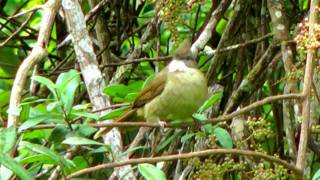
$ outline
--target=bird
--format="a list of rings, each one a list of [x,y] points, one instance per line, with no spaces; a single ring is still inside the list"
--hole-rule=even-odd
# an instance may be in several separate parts
[[[207,81],[206,77],[204,75],[197,67],[194,56],[190,49],[191,47],[191,43],[188,39],[183,41],[175,51],[172,59],[170,63],[156,75],[154,79],[140,91],[133,103],[131,108],[119,118],[114,121],[117,122],[129,121],[134,118],[142,118],[147,122],[156,122],[163,126],[168,122],[175,120],[183,121],[191,118],[193,113],[195,113],[199,107],[203,104],[207,97],[208,92]],[[107,128],[103,134],[109,131],[112,128]]]

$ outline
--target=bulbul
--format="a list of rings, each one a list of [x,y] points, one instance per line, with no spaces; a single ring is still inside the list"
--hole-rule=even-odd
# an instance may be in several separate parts
[[[141,117],[148,122],[159,122],[175,120],[185,120],[191,117],[194,112],[200,107],[207,97],[207,81],[204,75],[198,68],[193,55],[190,50],[192,44],[186,39],[178,48],[175,52],[172,61],[160,72],[156,76],[150,83],[143,88],[136,98],[131,109],[121,117],[114,121],[127,121],[136,116]],[[109,131],[110,129],[104,132],[104,133]]]

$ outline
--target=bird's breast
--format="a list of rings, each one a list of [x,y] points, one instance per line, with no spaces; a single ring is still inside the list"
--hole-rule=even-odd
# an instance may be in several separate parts
[[[207,83],[205,78],[203,74],[198,70],[194,68],[190,68],[181,66],[179,66],[174,71],[168,72],[168,78],[164,89],[162,93],[145,106],[144,111],[144,115],[147,121],[168,120],[185,119],[190,117],[201,105],[205,100],[207,96]]]

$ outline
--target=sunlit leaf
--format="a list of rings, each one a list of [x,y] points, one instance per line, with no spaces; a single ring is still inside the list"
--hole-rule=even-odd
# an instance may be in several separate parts
[[[199,113],[202,113],[210,107],[215,104],[222,98],[223,94],[222,92],[216,92],[218,93],[214,93],[209,99],[207,99],[204,103],[198,110]]]
[[[24,141],[20,143],[20,146],[28,149],[34,152],[44,155],[48,157],[55,162],[56,165],[61,165],[65,164],[62,162],[64,161],[61,156],[52,150],[46,147],[36,144],[35,144],[28,142]]]
[[[177,139],[177,137],[180,133],[180,131],[175,131],[174,134],[164,140],[165,141],[160,142],[158,146],[157,146],[155,151],[158,152],[159,152],[169,145],[171,143]]]
[[[74,70],[73,70],[68,71],[68,72],[60,74],[56,82],[56,87],[61,99],[63,103],[64,108],[67,114],[68,114],[72,107],[76,90],[77,88],[80,84],[80,76],[78,71]]]
[[[96,113],[85,112],[75,111],[71,111],[71,113],[69,114],[76,116],[88,118],[92,119],[97,120],[99,119],[99,115]]]
[[[320,178],[320,169],[318,169],[314,175],[313,174],[312,180],[319,180]]]
[[[112,119],[118,117],[124,113],[125,111],[129,109],[129,107],[122,107],[117,109],[116,109],[101,115],[102,116],[98,119],[101,120],[105,120]]]
[[[23,180],[33,180],[34,178],[30,175],[28,171],[27,171],[18,163],[12,158],[8,155],[6,154],[0,153],[0,164],[6,167],[12,171],[15,174]]]
[[[55,88],[55,84],[49,79],[45,77],[39,76],[33,76],[32,79],[46,86],[54,96],[57,100],[57,96]]]
[[[189,134],[185,134],[185,135],[181,137],[181,143],[185,143],[186,141],[190,139],[196,135],[196,133],[187,133]]]
[[[48,140],[49,140],[49,142],[60,145],[61,143],[65,138],[68,133],[70,133],[70,129],[69,129],[64,125],[59,125],[55,127],[51,133]]]
[[[145,164],[140,164],[138,165],[138,169],[141,174],[145,179],[146,177],[146,180],[166,180],[166,178],[164,172],[159,169],[153,165],[151,164],[143,163]]]
[[[10,151],[15,144],[17,138],[16,134],[16,130],[15,127],[12,126],[8,128],[0,128],[0,153],[6,153]]]
[[[216,27],[216,31],[217,31],[219,35],[222,35],[227,24],[227,21],[223,19],[221,19],[218,23]]]
[[[81,137],[70,137],[68,138],[62,142],[63,144],[74,145],[103,145],[105,144],[95,141],[85,138]]]
[[[231,137],[229,133],[225,129],[218,127],[217,126],[214,130],[214,133],[218,140],[221,146],[225,148],[230,149],[233,147],[233,142]]]
[[[128,93],[128,87],[122,84],[111,84],[104,88],[103,92],[108,95],[114,97],[119,97],[124,98]]]
[[[82,135],[86,137],[90,136],[91,135],[97,131],[97,129],[86,124],[81,124],[83,125],[80,125],[77,131],[78,132]]]
[[[37,125],[49,119],[61,119],[62,121],[63,117],[62,116],[58,116],[54,114],[40,114],[36,116],[32,116],[19,127],[19,132],[23,131],[24,130],[28,129]]]

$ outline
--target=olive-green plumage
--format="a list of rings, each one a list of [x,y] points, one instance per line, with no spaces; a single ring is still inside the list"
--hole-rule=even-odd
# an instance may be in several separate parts
[[[144,117],[147,122],[167,121],[179,119],[183,120],[190,117],[199,107],[205,100],[207,96],[207,81],[203,74],[197,69],[193,55],[190,50],[191,44],[189,41],[184,41],[175,52],[173,59],[155,78],[148,86],[143,89],[134,102],[134,108],[138,108],[138,115]]]
[[[190,50],[191,44],[187,39],[178,48],[175,52],[172,61],[145,87],[144,87],[135,100],[131,109],[116,121],[127,121],[131,118],[138,116],[143,118],[148,122],[155,122],[177,120],[184,120],[191,117],[191,116],[201,105],[205,100],[207,96],[207,81],[203,73],[198,70],[193,55]]]

